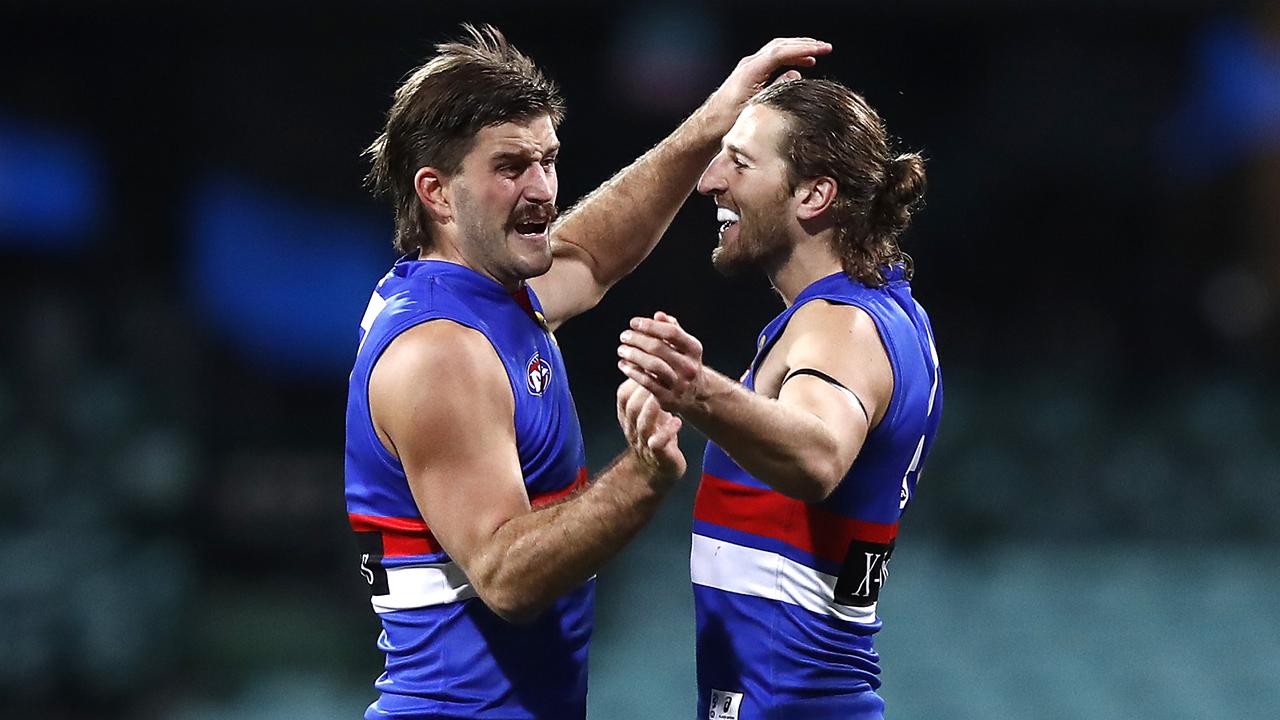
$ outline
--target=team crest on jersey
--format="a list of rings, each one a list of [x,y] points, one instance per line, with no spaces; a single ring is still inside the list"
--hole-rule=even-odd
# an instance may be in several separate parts
[[[526,385],[529,392],[536,396],[541,396],[549,384],[551,377],[551,367],[545,360],[541,358],[539,353],[535,352],[526,365]]]

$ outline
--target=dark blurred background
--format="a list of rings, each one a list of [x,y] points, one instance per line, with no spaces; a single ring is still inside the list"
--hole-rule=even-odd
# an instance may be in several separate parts
[[[371,290],[392,260],[390,210],[364,192],[362,150],[376,135],[396,83],[463,20],[494,22],[560,82],[571,109],[562,127],[561,204],[566,207],[665,135],[714,88],[740,58],[776,35],[812,35],[836,46],[811,75],[835,77],[864,93],[903,144],[928,156],[929,196],[903,243],[916,260],[916,293],[933,317],[948,390],[942,429],[905,527],[882,606],[885,694],[892,718],[1275,718],[1280,710],[1280,162],[1280,5],[1174,1],[778,3],[438,3],[50,1],[0,4],[0,696],[3,717],[235,719],[359,717],[380,671],[376,621],[359,575],[342,499],[343,408],[358,323]],[[748,363],[755,334],[782,306],[763,277],[720,278],[708,264],[716,227],[711,202],[695,196],[647,263],[591,313],[559,331],[595,470],[623,447],[612,410],[616,335],[631,315],[668,309],[705,342],[709,364],[735,376]],[[694,714],[692,612],[686,569],[694,472],[640,539],[601,574],[590,700],[592,718],[678,718]],[[689,434],[686,452],[700,459],[702,438]]]

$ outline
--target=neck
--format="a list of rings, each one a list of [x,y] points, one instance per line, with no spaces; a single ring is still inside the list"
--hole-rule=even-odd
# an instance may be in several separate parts
[[[434,244],[431,249],[419,249],[419,260],[431,260],[448,262],[465,267],[489,278],[502,286],[509,292],[514,293],[524,284],[523,280],[506,281],[499,278],[480,263],[470,261],[453,242],[439,242]]]
[[[418,254],[418,260],[428,260],[443,261],[464,266],[472,269],[476,269],[473,264],[467,261],[458,244],[452,235],[444,231],[442,226],[437,225],[433,229],[431,247],[420,247]]]
[[[794,303],[795,299],[804,289],[817,280],[842,270],[842,265],[832,248],[830,238],[824,236],[810,237],[798,243],[786,259],[777,267],[771,270],[768,275],[773,286],[788,308]]]

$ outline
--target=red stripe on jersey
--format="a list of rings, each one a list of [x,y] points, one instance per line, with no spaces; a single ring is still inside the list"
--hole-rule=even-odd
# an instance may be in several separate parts
[[[349,520],[354,532],[380,532],[382,536],[384,557],[401,557],[413,555],[430,554],[442,552],[442,548],[431,533],[426,524],[421,518],[402,518],[349,514]]]
[[[531,497],[531,505],[534,507],[541,507],[558,501],[567,497],[578,490],[585,487],[588,483],[588,478],[587,469],[584,467],[579,469],[576,477],[573,483],[559,490],[540,494]]]
[[[843,563],[851,541],[858,540],[886,544],[895,539],[899,525],[869,522],[840,516],[820,506],[793,499],[772,490],[746,486],[704,473],[696,498],[694,516],[697,520],[780,541],[826,560]]]
[[[444,551],[422,518],[384,517],[349,513],[349,521],[354,532],[380,532],[382,536],[384,557],[399,557],[439,553]],[[587,468],[580,468],[574,482],[562,489],[532,496],[530,500],[532,507],[540,507],[564,498],[587,485]]]

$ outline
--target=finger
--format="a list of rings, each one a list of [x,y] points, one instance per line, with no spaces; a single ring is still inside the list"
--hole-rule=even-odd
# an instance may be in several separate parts
[[[643,442],[644,434],[640,432],[637,423],[638,414],[643,405],[643,400],[637,401],[634,394],[626,406],[621,411],[622,416],[621,425],[624,431],[624,434],[631,443]]]
[[[688,381],[695,379],[701,363],[700,352],[684,353],[666,341],[635,331],[627,331],[621,336],[625,347],[631,347],[641,354],[641,357],[648,356],[660,361],[674,374],[674,380],[669,382],[660,375],[657,380],[673,390],[681,379]]]
[[[660,310],[654,313],[654,319],[660,322],[667,322],[679,326],[679,323],[676,317]]]
[[[625,360],[619,359],[617,366],[620,371],[630,380],[636,383],[637,385],[655,395],[666,390],[656,380],[634,364]]]
[[[804,51],[810,54],[824,54],[830,52],[834,46],[829,42],[811,38],[786,38],[780,43],[780,47],[787,49],[794,48],[798,51]]]
[[[669,388],[674,386],[679,377],[677,373],[667,361],[662,358],[646,352],[630,345],[621,345],[617,350],[618,357],[635,365],[645,372],[652,376],[663,386]]]
[[[647,400],[652,397],[652,394],[642,388],[638,388],[628,399],[624,411],[630,422],[634,425],[641,409]]]
[[[616,414],[618,423],[623,432],[629,443],[634,440],[634,430],[626,413],[627,403],[634,393],[640,386],[634,380],[627,378],[619,387],[617,395]]]
[[[674,348],[663,340],[650,334],[634,330],[625,330],[619,336],[619,341],[624,345],[628,345],[644,352],[652,354],[660,354],[664,352],[672,352]]]
[[[770,85],[778,85],[783,83],[801,79],[802,77],[801,73],[795,70],[788,70],[776,78]]]
[[[659,338],[683,354],[700,357],[702,350],[701,342],[685,331],[675,322],[658,321],[645,318],[633,318],[630,326],[632,330]],[[673,320],[670,316],[665,316]]]
[[[786,65],[797,64],[797,61],[806,58],[816,62],[816,56],[828,54],[833,50],[830,43],[821,41],[802,39],[788,39],[782,41],[770,48],[768,54],[777,65]]]
[[[660,425],[660,417],[663,412],[657,402],[651,394],[640,409],[636,419],[636,426],[640,436],[646,439],[652,436],[654,432],[658,430]]]
[[[661,401],[666,398],[670,398],[670,392],[653,378],[635,365],[624,360],[619,360],[618,367],[621,372]]]
[[[757,53],[742,60],[735,72],[740,78],[757,88],[766,82],[776,69],[787,66],[796,66],[807,67],[815,64],[818,56],[831,52],[832,46],[828,43],[814,40],[797,38],[777,39],[762,47]]]
[[[616,396],[618,408],[621,410],[625,405],[627,400],[636,390],[639,386],[635,381],[628,378],[619,385]]]
[[[649,437],[648,445],[651,450],[658,451],[668,444],[677,439],[678,433],[682,426],[682,422],[679,417],[667,414],[662,419],[661,426]],[[674,449],[678,451],[678,441]]]
[[[624,345],[633,347],[642,352],[652,355],[661,359],[674,367],[683,361],[688,362],[681,355],[679,350],[664,340],[649,334],[629,330],[623,332],[620,336],[620,340]]]
[[[641,425],[644,429],[643,437],[647,440],[652,439],[655,433],[660,433],[667,424],[662,421],[668,414],[658,404],[658,400],[651,402],[646,402],[645,406],[640,411],[640,418],[644,420],[644,425]]]

